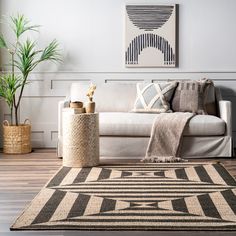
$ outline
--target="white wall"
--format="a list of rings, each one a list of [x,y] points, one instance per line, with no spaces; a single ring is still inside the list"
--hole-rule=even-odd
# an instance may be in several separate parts
[[[153,0],[138,0],[132,1],[116,0],[17,0],[0,0],[0,13],[6,15],[21,13],[25,14],[33,23],[42,25],[39,35],[33,34],[39,41],[39,46],[44,46],[55,38],[60,42],[64,57],[64,63],[60,65],[44,64],[33,73],[30,79],[36,82],[32,82],[25,91],[21,109],[21,118],[29,117],[32,121],[33,127],[33,146],[50,147],[56,146],[57,138],[57,102],[64,98],[71,82],[78,80],[92,80],[98,83],[105,81],[117,81],[162,80],[170,78],[193,78],[208,77],[214,79],[216,84],[224,88],[223,93],[224,97],[233,101],[236,107],[236,28],[234,24],[236,20],[236,0],[178,0],[174,1],[170,0],[161,1]],[[179,4],[179,66],[175,68],[125,68],[124,63],[124,7],[126,3],[153,3],[158,4],[174,3]],[[8,117],[5,107],[0,112],[0,120]],[[4,64],[7,55],[1,52],[1,60]],[[5,26],[0,29],[6,34]],[[236,125],[234,129],[236,135]]]

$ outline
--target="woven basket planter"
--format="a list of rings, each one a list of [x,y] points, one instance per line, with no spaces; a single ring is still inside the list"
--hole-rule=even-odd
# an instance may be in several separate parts
[[[3,124],[3,152],[7,154],[21,154],[30,153],[32,149],[31,148],[31,125],[25,123],[30,120],[26,119],[24,123],[17,126],[13,125],[9,125],[9,121],[4,121]]]

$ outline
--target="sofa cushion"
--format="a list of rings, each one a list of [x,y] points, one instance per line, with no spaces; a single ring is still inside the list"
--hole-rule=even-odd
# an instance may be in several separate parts
[[[96,104],[96,111],[99,112],[128,112],[132,109],[136,96],[136,83],[122,83],[116,82],[112,83],[110,82],[108,83],[96,84],[97,87],[94,93],[94,99],[93,99]],[[87,102],[88,100],[86,95],[89,88],[89,82],[85,83],[79,82],[81,83],[72,83],[71,88],[71,98],[70,96],[71,101],[78,101]]]
[[[177,86],[177,82],[164,82],[160,83],[137,83],[137,97],[135,102],[133,111],[135,112],[158,113],[167,112],[170,108],[169,101],[171,100],[174,90]]]
[[[184,136],[211,136],[224,135],[225,131],[226,124],[225,124],[224,120],[223,120],[216,116],[208,115],[196,115],[191,119],[184,132]]]
[[[151,129],[152,123],[157,114],[149,113],[131,113],[111,112],[103,112],[99,113],[99,125],[100,135],[107,136],[105,135],[120,136],[150,136]]]
[[[99,112],[100,134],[102,136],[139,136],[146,137],[150,136],[151,129],[153,121],[158,114],[148,113],[134,113],[112,112]],[[221,119],[215,116],[207,115],[197,115],[191,119],[189,123],[185,129],[184,134],[186,136],[212,136],[223,135],[225,131],[225,122]]]

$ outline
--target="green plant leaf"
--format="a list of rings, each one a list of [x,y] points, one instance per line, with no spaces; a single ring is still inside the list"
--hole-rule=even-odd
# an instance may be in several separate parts
[[[7,45],[3,36],[4,35],[0,35],[0,48],[7,48]]]
[[[17,53],[18,60],[14,60],[16,61],[14,62],[16,66],[22,73],[24,77],[28,77],[26,76],[34,69],[34,65],[36,58],[37,55],[43,51],[41,50],[35,50],[35,45],[36,45],[34,41],[30,41],[28,38],[23,44],[19,44],[19,49]]]
[[[27,77],[30,72],[40,63],[44,61],[60,61],[60,54],[58,48],[58,44],[56,40],[54,40],[43,50],[36,50],[36,45],[34,41],[30,41],[28,38],[23,44],[19,44],[19,48],[17,54],[17,60],[14,61],[15,66],[21,71],[25,78],[26,77]]]
[[[15,95],[17,90],[21,87],[23,83],[23,79],[22,76],[18,75],[6,74],[0,76],[0,97],[4,98],[9,107],[11,108],[13,107],[14,95]]]
[[[26,19],[24,15],[17,14],[19,15],[15,16],[12,16],[11,18],[13,31],[15,32],[17,39],[19,39],[22,34],[27,31],[38,31],[39,25],[29,25],[30,22]]]
[[[50,60],[55,61],[61,61],[61,56],[58,49],[58,44],[57,40],[54,39],[43,51],[41,56],[40,61]]]

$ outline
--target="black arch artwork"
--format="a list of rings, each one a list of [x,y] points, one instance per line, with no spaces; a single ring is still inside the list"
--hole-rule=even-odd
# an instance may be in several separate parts
[[[152,31],[161,27],[165,24],[170,17],[174,8],[174,6],[160,5],[127,5],[126,8],[127,14],[131,22],[137,27],[146,31]]]
[[[167,65],[175,65],[175,55],[174,51],[167,40],[155,34],[150,33],[146,33],[138,36],[133,39],[130,43],[125,53],[125,63],[128,65],[136,65],[138,64],[138,60],[141,53],[145,48],[151,47],[156,48],[156,49],[161,51],[164,55],[164,64]]]
[[[125,53],[125,65],[128,67],[175,67],[177,58],[176,53],[176,14],[177,6],[176,4],[164,5],[132,4],[128,4],[125,9],[126,11],[126,22]],[[145,57],[142,57],[142,51],[149,48]],[[152,57],[156,52],[156,57]]]

